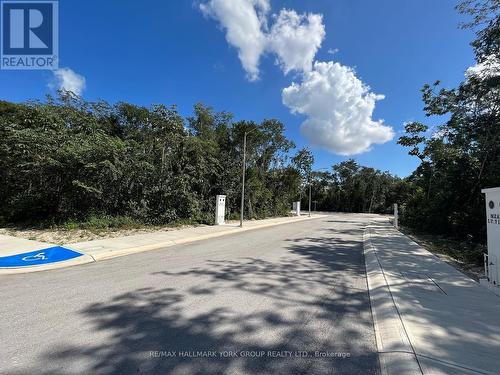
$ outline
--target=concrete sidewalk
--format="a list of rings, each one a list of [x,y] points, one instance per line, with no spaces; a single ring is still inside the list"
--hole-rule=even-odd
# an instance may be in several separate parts
[[[367,227],[365,234],[365,256],[372,309],[382,370],[386,374],[500,374],[500,298],[490,291],[458,271],[393,228],[387,221],[377,220],[374,225]]]
[[[4,235],[0,235],[0,257],[4,257],[26,252],[29,252],[42,249],[58,245],[48,243],[25,239],[17,237]]]
[[[30,266],[18,267],[0,268],[0,274],[7,274],[32,272],[57,268],[92,262],[139,252],[157,249],[232,234],[284,224],[297,222],[328,216],[321,214],[314,214],[310,217],[306,216],[296,217],[286,217],[258,220],[246,221],[241,229],[238,224],[229,224],[217,226],[206,226],[155,232],[142,234],[66,244],[62,245],[65,249],[83,254],[82,256],[70,260]],[[31,251],[41,252],[45,249],[58,246],[51,244],[28,240],[10,236],[0,235],[0,257],[19,256]]]

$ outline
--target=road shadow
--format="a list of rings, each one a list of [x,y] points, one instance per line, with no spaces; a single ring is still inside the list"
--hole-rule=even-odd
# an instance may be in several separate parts
[[[65,344],[46,352],[44,360],[53,366],[43,374],[66,374],[82,368],[93,374],[119,374],[140,373],[163,374],[342,374],[378,374],[378,363],[364,269],[361,238],[362,226],[351,231],[342,228],[335,232],[328,223],[317,235],[281,242],[282,249],[265,256],[210,260],[200,266],[177,271],[167,269],[152,274],[156,282],[154,287],[143,288],[117,295],[107,301],[86,305],[79,313],[83,330],[91,340],[77,344]]]

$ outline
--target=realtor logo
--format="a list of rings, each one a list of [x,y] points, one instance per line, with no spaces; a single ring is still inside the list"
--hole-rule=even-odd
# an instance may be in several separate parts
[[[52,70],[58,68],[58,1],[29,1],[1,0],[1,45],[0,68],[5,69],[48,69]]]

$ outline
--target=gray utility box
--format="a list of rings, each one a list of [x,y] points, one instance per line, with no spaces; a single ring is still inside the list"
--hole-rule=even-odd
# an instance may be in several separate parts
[[[500,259],[500,187],[496,188],[484,189],[481,192],[485,194],[486,208],[487,236],[488,254],[485,254],[485,272],[489,282],[497,287],[500,283],[499,272],[500,268],[498,262]]]
[[[225,224],[225,205],[226,195],[217,195],[216,198],[216,204],[215,223],[216,225],[220,225]]]

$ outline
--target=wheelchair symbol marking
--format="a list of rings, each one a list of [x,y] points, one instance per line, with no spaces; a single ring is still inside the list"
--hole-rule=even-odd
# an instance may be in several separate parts
[[[28,261],[32,261],[47,260],[48,258],[46,257],[44,252],[43,252],[36,254],[37,255],[23,257],[22,260],[28,262]]]

